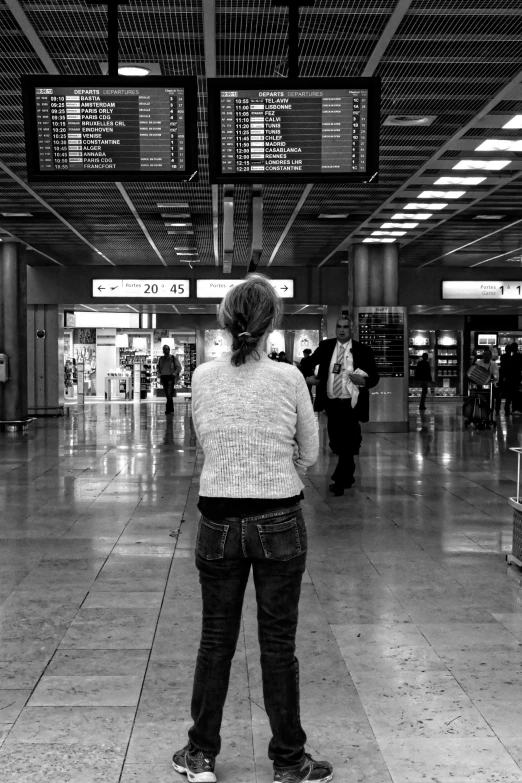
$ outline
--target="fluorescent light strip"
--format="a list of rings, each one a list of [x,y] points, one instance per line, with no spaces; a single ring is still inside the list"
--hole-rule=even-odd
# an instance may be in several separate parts
[[[429,203],[410,203],[404,206],[404,211],[408,210],[427,209],[436,211],[437,210],[442,210],[448,207],[448,204],[443,202],[439,203],[431,202]]]
[[[522,152],[522,140],[502,140],[488,139],[475,148],[475,151],[503,151]]]
[[[465,185],[474,186],[479,184],[485,181],[487,177],[459,177],[443,176],[434,182],[434,185]]]
[[[382,236],[386,235],[395,236],[402,236],[406,235],[407,231],[388,231],[374,230],[376,231],[372,231],[372,236]]]
[[[504,125],[503,124],[503,129],[518,129],[522,128],[522,115],[515,115],[515,116]]]
[[[381,229],[390,229],[397,228],[412,229],[416,228],[419,224],[418,222],[398,223],[386,222],[381,225]]]
[[[396,213],[390,218],[393,220],[415,219],[416,220],[426,220],[432,217],[432,213]]]
[[[396,241],[396,239],[391,237],[385,238],[376,238],[371,237],[363,239],[363,243],[391,243]]]
[[[456,199],[461,197],[465,195],[467,191],[431,191],[427,190],[420,193],[417,197],[421,199],[436,198]]]
[[[467,160],[462,160],[453,166],[453,170],[500,170],[511,164],[511,160]]]

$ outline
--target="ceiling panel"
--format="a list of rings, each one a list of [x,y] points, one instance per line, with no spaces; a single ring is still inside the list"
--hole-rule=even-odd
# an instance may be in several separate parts
[[[470,155],[483,138],[517,139],[519,132],[499,129],[499,119],[522,111],[522,94],[505,96],[466,132],[461,131],[519,73],[522,20],[519,0],[413,0],[376,64],[375,74],[383,78],[382,121],[390,114],[435,115],[431,127],[381,126],[381,176],[375,185],[314,185],[285,238],[280,241],[303,193],[302,185],[264,187],[264,247],[260,266],[303,264],[338,264],[346,261],[346,252],[337,248],[360,240],[391,214],[384,206],[401,202],[405,183],[429,184],[464,154]],[[45,73],[45,67],[6,4],[0,0],[0,161],[9,169],[0,171],[0,211],[31,211],[35,216],[31,222],[0,218],[0,226],[53,258],[29,252],[30,263],[103,264],[182,265],[174,247],[189,246],[197,250],[200,265],[215,266],[211,189],[208,174],[203,3],[199,0],[156,1],[135,0],[120,10],[120,61],[158,63],[162,73],[198,75],[198,128],[200,176],[199,183],[128,183],[124,187],[151,240],[144,233],[115,184],[30,184],[40,201],[7,174],[26,179],[19,77],[25,73]],[[364,74],[375,47],[386,33],[398,0],[317,0],[313,6],[300,10],[301,76],[339,76]],[[266,0],[215,0],[217,76],[286,76],[286,55],[287,11]],[[478,212],[498,212],[507,216],[496,228],[509,224],[520,200],[520,181],[515,179],[452,218],[452,211],[424,225],[422,235],[407,237],[401,250],[402,263],[411,266],[427,263],[468,266],[480,259],[516,250],[522,243],[518,229],[506,229],[464,251],[447,253],[479,238],[490,229],[471,220]],[[106,5],[90,6],[81,1],[20,0],[19,5],[60,74],[100,74],[99,62],[106,61]],[[236,187],[234,265],[245,268],[249,260],[249,187]],[[195,232],[192,238],[168,235],[157,203],[187,201]],[[347,212],[346,221],[320,221],[318,213]],[[218,188],[218,218],[222,218],[222,188]],[[422,183],[415,179],[420,169],[435,160],[422,175]],[[501,174],[517,176],[516,165]],[[511,263],[508,257],[486,263]]]

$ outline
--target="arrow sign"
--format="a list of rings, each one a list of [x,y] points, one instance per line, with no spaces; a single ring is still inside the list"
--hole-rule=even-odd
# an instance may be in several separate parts
[[[282,285],[281,290],[286,291],[288,290],[288,287],[287,286],[283,286]]]
[[[101,286],[99,286],[98,289],[100,291],[105,290],[105,288]]]

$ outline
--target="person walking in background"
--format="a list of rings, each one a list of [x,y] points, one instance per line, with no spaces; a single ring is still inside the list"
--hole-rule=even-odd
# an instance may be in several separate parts
[[[421,385],[421,395],[419,407],[419,410],[426,410],[426,399],[428,390],[428,386],[432,385],[433,383],[429,361],[429,356],[427,352],[424,352],[421,358],[418,362],[415,371],[415,378]]]
[[[301,583],[307,556],[307,532],[300,504],[304,485],[297,471],[312,465],[317,461],[319,442],[316,420],[304,378],[296,367],[270,361],[265,352],[267,335],[282,323],[282,301],[267,277],[253,273],[227,293],[219,308],[219,324],[232,335],[232,351],[196,368],[192,380],[192,411],[194,428],[204,453],[198,508],[201,512],[196,543],[196,565],[199,571],[203,605],[202,631],[194,678],[191,707],[193,726],[189,729],[187,745],[173,755],[173,767],[177,772],[187,773],[190,783],[215,782],[215,759],[221,749],[220,726],[229,683],[230,670],[239,635],[244,594],[252,567],[256,596],[264,702],[272,733],[267,754],[273,763],[275,783],[325,783],[333,777],[330,763],[315,760],[305,751],[306,735],[300,723],[299,692],[299,665],[294,653]]]
[[[300,362],[298,366],[299,369],[305,378],[313,375],[315,367],[313,365],[310,361],[312,350],[308,348],[303,350],[303,357]],[[310,394],[311,399],[313,402],[313,385],[308,386]]]
[[[496,414],[500,412],[502,396],[506,397],[506,375],[507,367],[511,354],[511,347],[508,343],[504,348],[504,353],[500,355],[499,368],[499,382],[497,392],[495,398],[495,406]]]
[[[166,395],[166,408],[165,412],[167,415],[174,412],[173,397],[176,396],[175,385],[178,381],[182,370],[180,362],[176,356],[170,354],[170,345],[163,345],[163,355],[159,358],[157,366],[157,372]]]
[[[313,367],[319,366],[318,376],[307,377],[307,382],[317,386],[315,410],[320,411],[324,409],[328,419],[328,434],[332,451],[340,457],[332,477],[333,483],[329,488],[336,496],[343,495],[346,488],[350,488],[355,481],[355,463],[354,456],[359,453],[362,437],[360,423],[369,421],[369,389],[377,385],[379,378],[373,352],[370,348],[352,339],[353,323],[351,319],[343,316],[336,323],[336,338],[323,340],[309,359]]]
[[[286,358],[286,354],[284,351],[280,351],[282,352],[279,352],[277,359],[278,362],[291,364],[291,362]]]
[[[520,403],[519,398],[520,387],[522,376],[522,357],[519,352],[517,343],[514,342],[506,346],[506,354],[509,348],[509,354],[502,366],[504,391],[505,397],[505,412],[507,416],[513,411],[518,408]]]

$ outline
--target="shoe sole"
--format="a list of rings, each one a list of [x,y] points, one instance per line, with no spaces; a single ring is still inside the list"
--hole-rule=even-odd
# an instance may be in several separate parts
[[[314,783],[329,783],[332,779],[334,775],[333,771],[332,773],[320,779],[313,782]],[[304,779],[303,783],[304,783],[308,780],[308,776]],[[274,783],[280,783],[280,781],[275,781],[274,779]]]
[[[186,774],[188,779],[189,783],[216,783],[217,779],[214,773],[210,772],[207,772],[196,774],[191,773],[187,768],[179,766],[172,760],[172,766],[175,771],[181,774]]]

